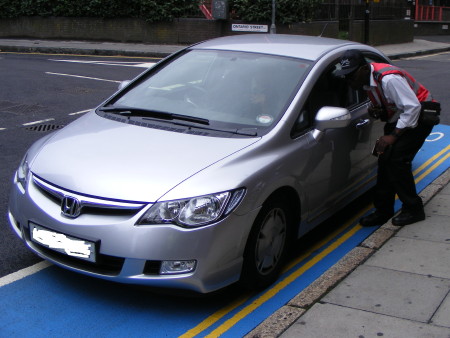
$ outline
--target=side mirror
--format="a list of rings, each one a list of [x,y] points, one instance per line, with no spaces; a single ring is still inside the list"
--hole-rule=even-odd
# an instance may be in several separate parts
[[[120,82],[120,83],[118,87],[118,90],[120,90],[127,86],[131,81],[132,80],[127,80]]]
[[[315,130],[313,131],[313,135],[316,140],[319,140],[322,136],[324,131],[328,129],[332,129],[341,128],[347,127],[350,123],[351,119],[351,114],[347,109],[339,107],[335,107],[325,106],[320,109],[317,114],[315,120]]]

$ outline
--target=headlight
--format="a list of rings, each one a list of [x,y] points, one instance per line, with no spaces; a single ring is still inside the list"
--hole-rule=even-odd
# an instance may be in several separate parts
[[[20,164],[18,169],[17,170],[17,180],[20,184],[23,189],[25,190],[26,188],[29,172],[30,170],[27,159],[27,155],[25,155]]]
[[[241,201],[245,193],[245,188],[232,191],[219,193],[186,199],[161,202],[154,204],[141,218],[136,225],[159,224],[174,224],[185,227],[197,227],[213,223],[229,214]]]

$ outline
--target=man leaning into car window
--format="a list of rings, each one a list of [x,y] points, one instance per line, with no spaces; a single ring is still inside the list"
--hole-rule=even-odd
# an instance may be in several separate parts
[[[401,226],[414,223],[425,219],[424,209],[422,199],[418,196],[412,171],[412,161],[434,126],[420,119],[421,103],[427,101],[433,101],[430,92],[404,70],[390,64],[378,63],[368,63],[360,51],[356,50],[347,50],[340,59],[340,67],[335,74],[344,78],[352,89],[365,89],[371,102],[369,110],[370,115],[385,122],[384,133],[377,141],[374,150],[374,155],[378,157],[378,174],[374,198],[375,212],[362,218],[359,223],[363,226],[372,226],[381,225],[388,221],[394,214],[395,195],[397,194],[402,204],[401,213],[392,219],[392,224]]]

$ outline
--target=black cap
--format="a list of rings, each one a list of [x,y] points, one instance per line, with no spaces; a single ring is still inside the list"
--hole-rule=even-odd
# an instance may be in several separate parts
[[[341,68],[336,71],[334,75],[340,76],[344,76],[351,73],[357,69],[361,66],[365,65],[367,63],[364,57],[360,51],[356,50],[347,50],[342,56],[340,60],[340,62]]]

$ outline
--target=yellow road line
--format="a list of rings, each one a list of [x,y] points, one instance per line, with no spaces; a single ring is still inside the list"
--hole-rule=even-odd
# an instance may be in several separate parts
[[[450,145],[447,146],[447,147],[443,149],[438,153],[433,156],[427,161],[424,163],[413,172],[414,176],[417,174],[434,161],[444,153],[448,151],[450,149]]]
[[[426,171],[420,176],[416,179],[416,183],[419,182],[425,177],[438,166],[443,162],[450,157],[450,153],[447,153],[443,158],[438,161]]]
[[[250,295],[246,295],[239,298],[231,303],[227,306],[220,310],[216,312],[212,315],[207,318],[198,325],[192,329],[191,329],[178,338],[190,338],[195,336],[207,329],[227,314],[247,301],[250,297]]]
[[[354,217],[342,226],[333,231],[333,232],[316,244],[307,252],[299,257],[289,264],[287,266],[282,272],[286,272],[305,259],[313,252],[319,249],[325,245],[328,242],[334,238],[357,219],[358,219],[369,210],[374,206],[370,205],[361,211]]]

